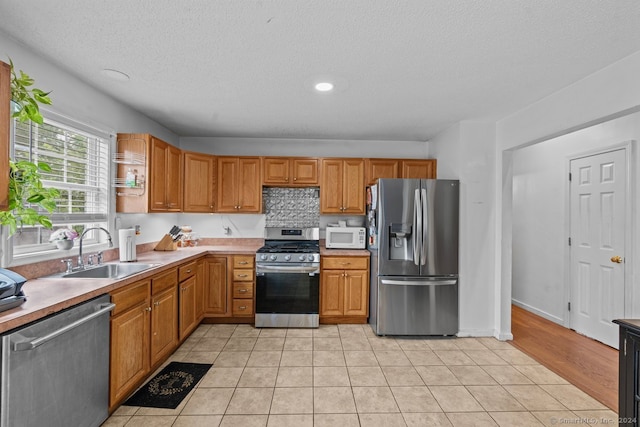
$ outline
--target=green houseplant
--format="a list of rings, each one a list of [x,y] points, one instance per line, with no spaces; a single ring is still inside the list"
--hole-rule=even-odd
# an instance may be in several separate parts
[[[47,228],[52,229],[52,223],[48,215],[44,214],[38,208],[43,209],[50,214],[55,208],[59,191],[54,188],[47,188],[42,184],[41,172],[51,172],[51,167],[47,164],[42,162],[16,161],[10,160],[10,166],[8,200],[8,210],[0,212],[0,224],[8,226],[10,237],[23,225],[41,225]],[[10,59],[11,79],[11,99],[14,105],[12,116],[22,122],[32,121],[40,124],[44,121],[39,109],[39,104],[52,104],[49,93],[33,87],[34,81],[25,73],[21,69],[17,74]]]

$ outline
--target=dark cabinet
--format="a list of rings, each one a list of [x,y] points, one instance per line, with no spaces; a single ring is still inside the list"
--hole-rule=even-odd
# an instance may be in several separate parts
[[[620,340],[619,345],[619,426],[639,426],[638,420],[640,400],[640,320],[616,320],[613,322],[618,324],[620,328],[619,336]]]

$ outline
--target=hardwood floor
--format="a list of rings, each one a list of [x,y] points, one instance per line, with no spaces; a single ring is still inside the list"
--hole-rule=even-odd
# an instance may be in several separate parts
[[[514,338],[511,344],[614,411],[618,413],[618,350],[586,337],[527,311],[519,307],[512,306],[512,333]]]

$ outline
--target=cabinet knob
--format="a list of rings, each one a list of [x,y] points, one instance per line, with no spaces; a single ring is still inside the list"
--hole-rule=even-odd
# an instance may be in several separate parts
[[[156,306],[156,307],[160,305],[160,302],[156,301],[155,303],[154,301],[154,306]]]
[[[295,177],[292,179],[295,181],[297,181],[297,178]]]
[[[145,311],[150,312],[151,312],[152,308],[151,307],[147,307],[146,306]]]

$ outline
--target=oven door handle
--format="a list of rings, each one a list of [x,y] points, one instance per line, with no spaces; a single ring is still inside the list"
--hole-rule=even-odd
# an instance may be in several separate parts
[[[311,267],[289,266],[256,266],[256,274],[259,276],[263,275],[266,273],[277,273],[298,274],[302,274],[306,273],[312,276],[319,274],[319,267]]]

